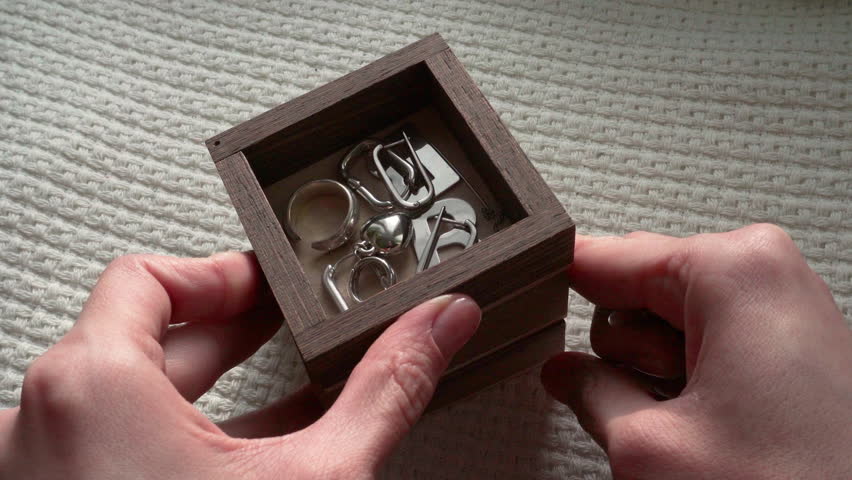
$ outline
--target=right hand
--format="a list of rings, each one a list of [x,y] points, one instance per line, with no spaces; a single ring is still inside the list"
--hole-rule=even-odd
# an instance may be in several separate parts
[[[574,289],[595,304],[617,311],[618,323],[598,315],[592,327],[591,345],[600,358],[573,352],[563,353],[551,359],[542,370],[542,383],[555,398],[571,407],[584,427],[608,454],[615,478],[852,478],[852,336],[825,283],[809,267],[790,237],[775,225],[756,225],[728,233],[699,235],[683,239],[641,232],[621,238],[578,237],[571,274]],[[674,379],[685,375],[685,387],[675,398],[659,402],[651,392],[659,377]],[[631,314],[644,308],[651,314]]]

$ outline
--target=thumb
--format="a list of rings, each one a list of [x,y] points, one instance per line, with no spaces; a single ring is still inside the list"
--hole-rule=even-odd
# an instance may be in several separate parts
[[[617,419],[629,419],[632,413],[659,405],[658,403],[638,380],[625,371],[614,367],[602,360],[592,356],[576,352],[566,352],[555,356],[546,362],[541,371],[541,379],[545,388],[554,398],[570,407],[574,412],[580,424],[605,451],[609,452],[609,446],[618,429]]]
[[[336,435],[345,445],[348,454],[366,461],[374,468],[378,466],[418,419],[431,399],[439,379],[453,356],[471,337],[479,325],[481,312],[476,303],[468,296],[454,294],[441,296],[422,304],[403,315],[377,339],[351,374],[343,390],[333,406],[315,425],[317,430]]]

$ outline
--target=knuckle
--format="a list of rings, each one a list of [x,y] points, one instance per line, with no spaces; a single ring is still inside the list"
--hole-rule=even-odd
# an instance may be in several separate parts
[[[151,254],[125,254],[114,259],[106,266],[101,278],[108,277],[128,278],[143,277],[148,277],[155,274],[157,270],[169,267],[173,259],[170,257]]]
[[[796,263],[790,260],[801,260],[798,249],[789,235],[779,227],[769,224],[756,224],[741,230],[738,245],[741,256],[738,261],[756,273],[773,274],[783,273],[787,266]]]
[[[107,365],[115,365],[117,366],[138,364],[144,360],[148,360],[161,369],[165,369],[166,356],[162,345],[159,340],[153,337],[147,332],[135,330],[129,330],[126,332],[129,342],[127,348],[117,348],[112,350],[106,358]]]
[[[767,278],[786,272],[793,266],[804,263],[797,247],[789,235],[781,228],[772,224],[756,224],[728,233],[699,235],[692,238],[691,246],[686,253],[689,257],[689,262],[704,273],[715,273],[735,279],[752,278],[757,274]]]
[[[78,366],[85,361],[84,357],[78,352],[76,348],[64,346],[56,346],[37,359],[33,363],[27,370],[23,381],[21,393],[21,405],[22,411],[30,411],[34,410],[49,414],[56,414],[72,410],[85,401],[85,396],[80,385],[78,371]]]
[[[148,358],[143,350],[138,350],[134,347],[120,347],[111,349],[92,361],[87,369],[91,374],[93,379],[120,379],[123,383],[138,376],[140,367],[147,364]]]
[[[379,365],[393,389],[393,397],[394,407],[398,409],[409,427],[413,425],[431,398],[436,384],[436,353],[411,347],[394,352]]]
[[[227,294],[230,289],[231,282],[229,274],[229,268],[224,257],[220,255],[212,255],[209,259],[212,274],[215,281],[208,288],[212,289],[217,293],[215,296],[217,304],[216,310],[222,311],[226,309],[229,299]]]
[[[105,270],[105,274],[117,272],[133,272],[138,271],[143,268],[145,263],[150,260],[151,255],[143,254],[126,254],[118,257],[111,261]]]
[[[743,229],[747,239],[747,244],[751,247],[751,251],[758,253],[766,252],[773,253],[777,252],[786,253],[798,250],[789,234],[781,228],[773,224],[755,224]]]

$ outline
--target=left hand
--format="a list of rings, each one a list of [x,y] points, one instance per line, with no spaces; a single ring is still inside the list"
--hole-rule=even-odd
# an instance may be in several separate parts
[[[20,407],[0,412],[0,470],[5,478],[259,478],[369,478],[422,413],[450,359],[475,331],[480,320],[480,310],[468,296],[448,295],[424,303],[399,318],[370,348],[332,408],[324,416],[310,388],[256,412],[216,425],[191,405],[225,372],[249,356],[278,330],[282,321],[277,306],[257,304],[261,275],[252,254],[226,253],[203,259],[182,259],[154,256],[125,256],[113,262],[102,275],[72,330],[30,367],[24,378]]]

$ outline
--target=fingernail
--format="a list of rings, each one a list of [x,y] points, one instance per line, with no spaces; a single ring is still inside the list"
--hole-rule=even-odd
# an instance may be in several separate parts
[[[438,297],[430,301],[443,306],[437,313],[432,323],[431,333],[434,341],[446,358],[451,357],[473,336],[481,320],[481,310],[473,299],[465,295],[452,294]]]
[[[624,327],[631,323],[632,318],[632,314],[628,311],[619,310],[611,312],[608,318],[608,322],[610,326],[615,327]]]

